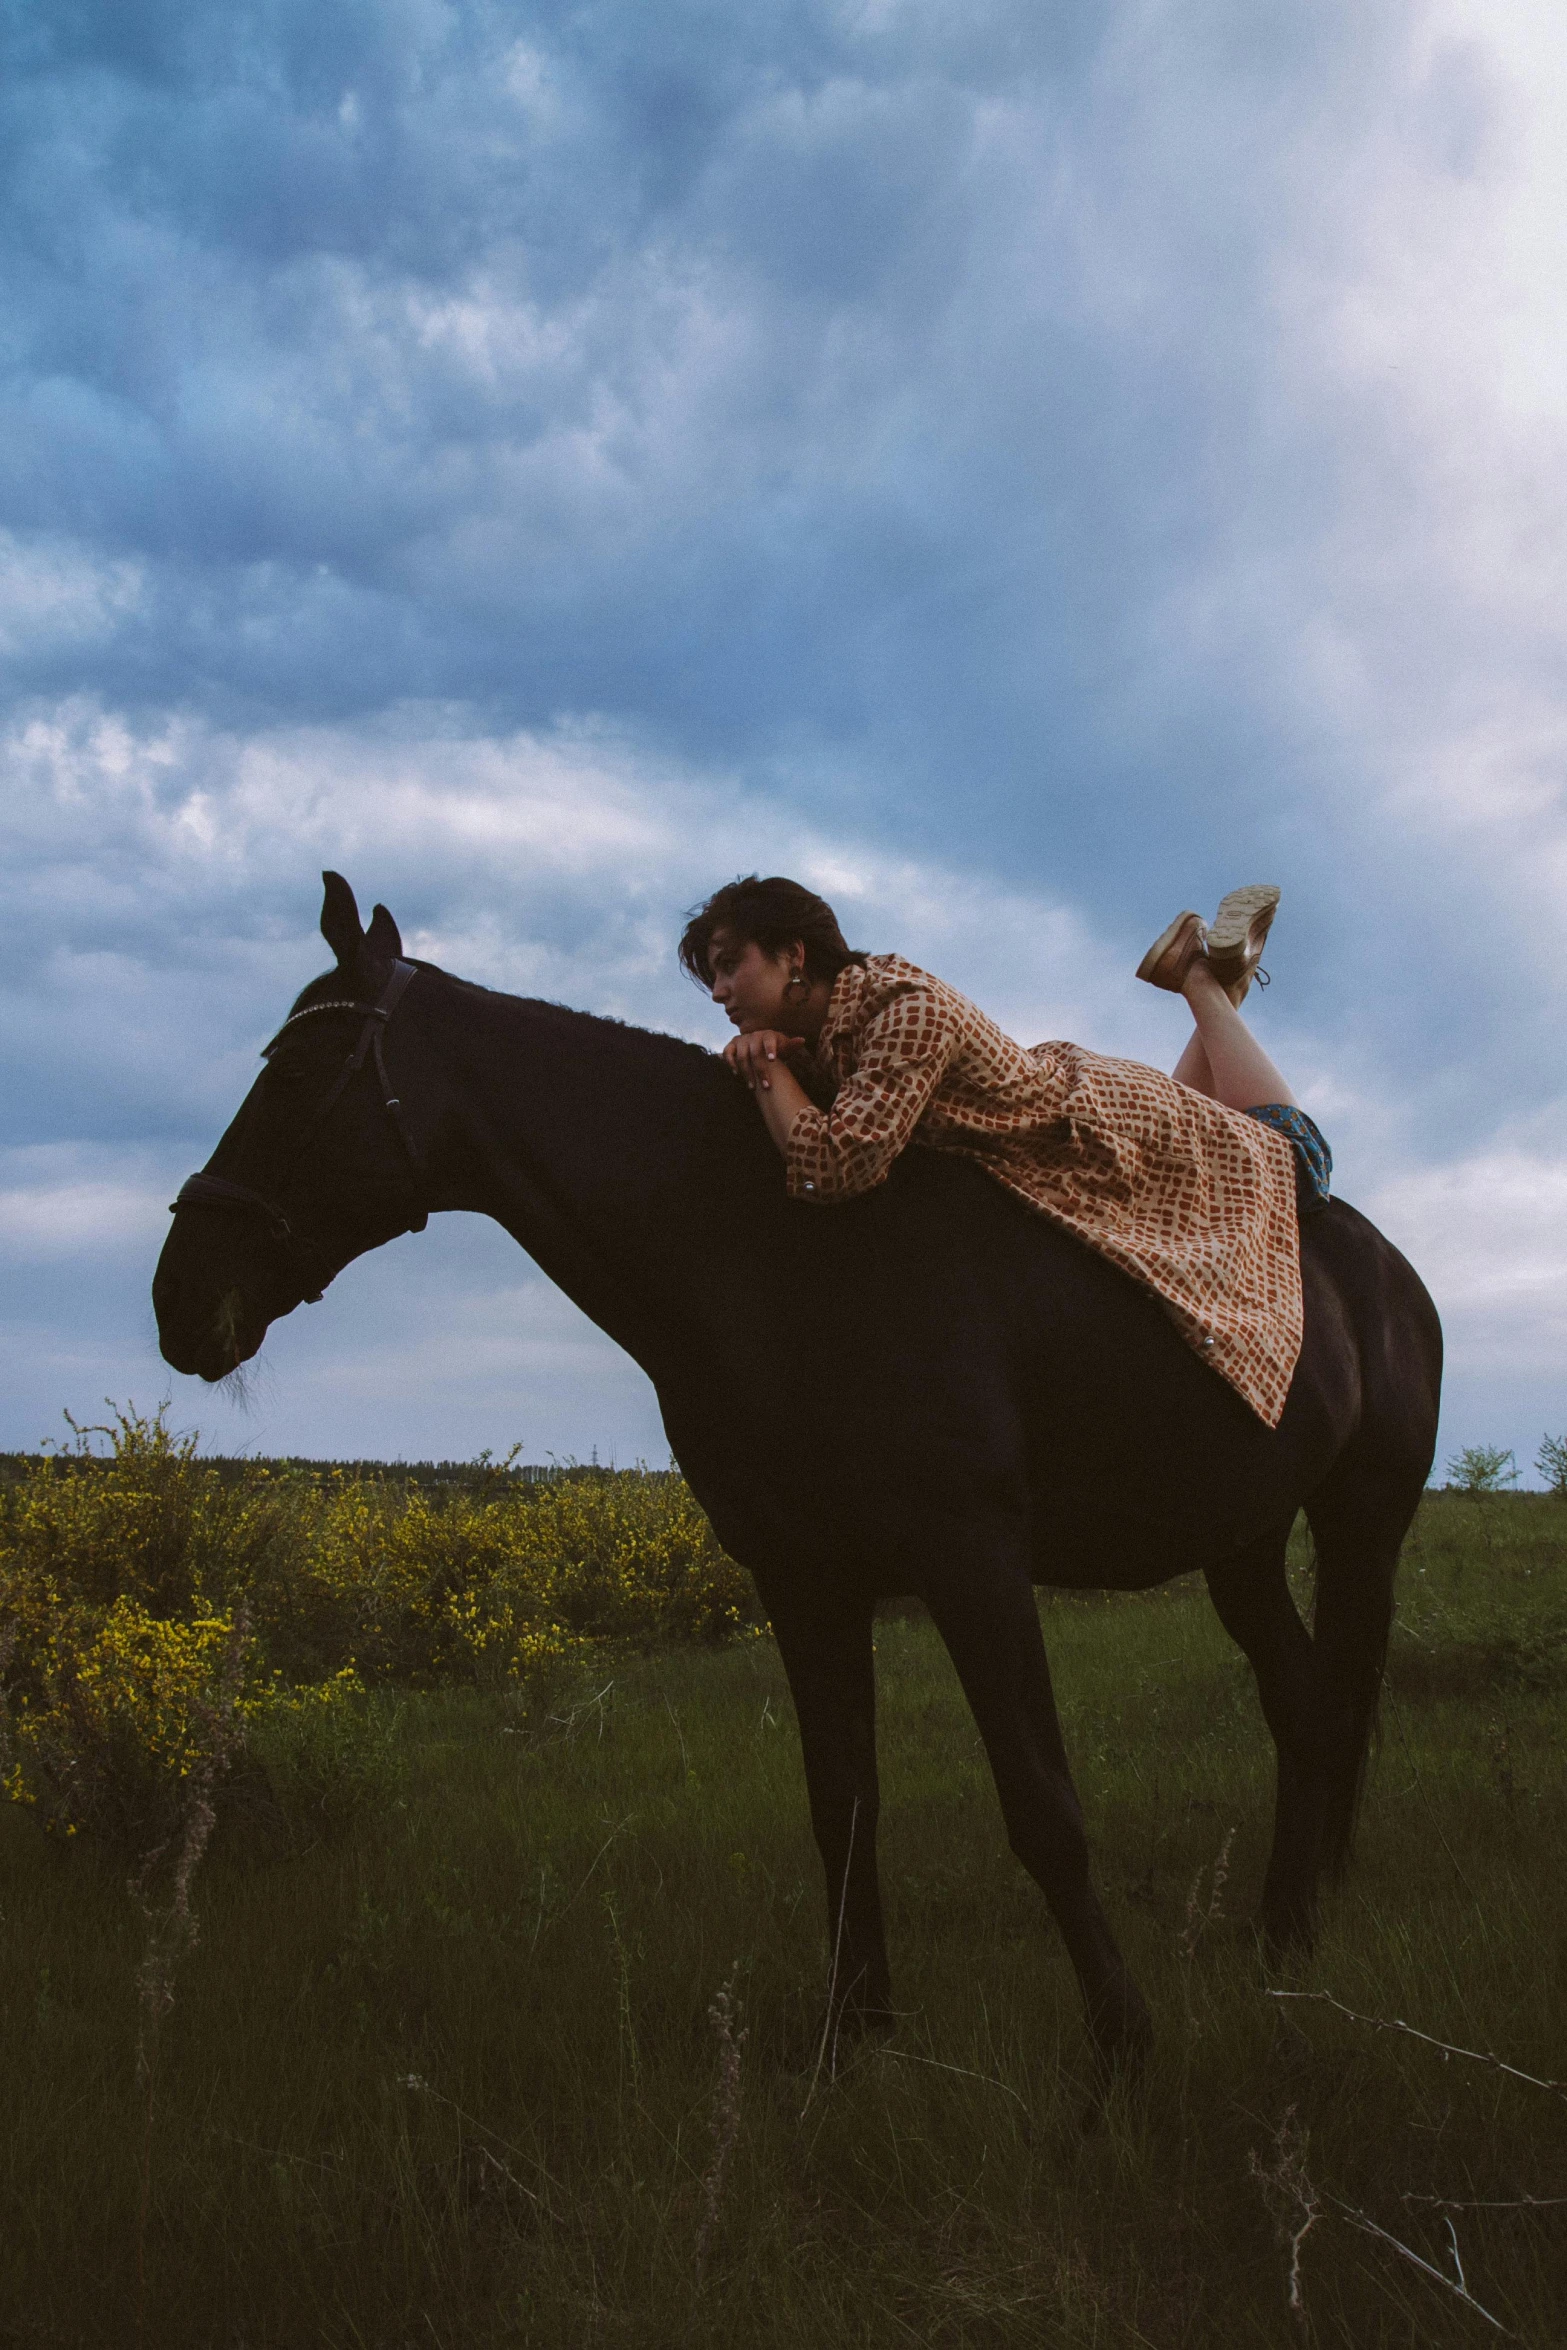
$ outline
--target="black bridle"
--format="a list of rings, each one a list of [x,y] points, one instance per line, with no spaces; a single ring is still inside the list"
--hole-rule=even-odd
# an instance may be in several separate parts
[[[415,965],[396,959],[378,1000],[371,1006],[353,999],[333,999],[310,1005],[290,1015],[261,1054],[268,1061],[284,1042],[288,1030],[297,1022],[323,1012],[349,1010],[361,1015],[363,1026],[331,1088],[293,1148],[290,1165],[297,1162],[368,1056],[372,1061],[382,1100],[420,1193],[424,1171],[420,1154],[408,1129],[399,1098],[392,1091],[383,1055],[383,1037],[392,1014],[417,972]],[[258,1190],[200,1171],[186,1179],[170,1211],[198,1207],[261,1216],[279,1245],[293,1258],[309,1283],[302,1302],[318,1302],[334,1271],[318,1245],[297,1231],[283,1208]],[[426,1226],[428,1211],[418,1204],[404,1229],[418,1232]]]

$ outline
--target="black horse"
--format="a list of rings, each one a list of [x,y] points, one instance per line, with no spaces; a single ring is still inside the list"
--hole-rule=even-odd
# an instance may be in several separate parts
[[[1201,1568],[1222,1621],[1252,1662],[1278,1757],[1275,1833],[1259,1917],[1273,1943],[1309,1940],[1321,1875],[1346,1859],[1383,1667],[1397,1557],[1432,1460],[1440,1373],[1440,1325],[1418,1277],[1374,1227],[1340,1200],[1302,1226],[1306,1340],[1281,1425],[1271,1432],[1182,1341],[1158,1301],[964,1160],[912,1147],[871,1197],[823,1210],[787,1202],[778,1158],[747,1097],[712,1054],[672,1038],[477,987],[403,958],[395,922],[378,906],[366,934],[347,883],[328,873],[321,927],[338,967],[305,989],[207,1170],[187,1184],[153,1284],[163,1354],[175,1368],[217,1381],[258,1350],[268,1329],[354,1258],[448,1208],[491,1214],[655,1383],[671,1448],[727,1550],[755,1574],[795,1700],[836,1955],[830,2001],[848,2027],[883,2019],[890,1995],[878,1880],[872,1621],[878,1598],[918,1595],[942,1632],[985,1741],[1013,1850],[1045,1892],[1078,1975],[1097,2052],[1106,2063],[1142,2048],[1149,2020],[1093,1889],[1082,1817],[1063,1747],[1032,1585],[1139,1589]],[[1303,1507],[1316,1544],[1318,1601],[1308,1634],[1285,1583],[1285,1540]]]

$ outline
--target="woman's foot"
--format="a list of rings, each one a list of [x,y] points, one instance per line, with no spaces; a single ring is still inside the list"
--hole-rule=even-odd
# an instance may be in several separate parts
[[[1194,911],[1187,910],[1180,914],[1155,942],[1138,964],[1136,976],[1152,985],[1177,993],[1182,992],[1190,968],[1205,953],[1205,925]]]
[[[1213,922],[1207,929],[1207,959],[1213,974],[1238,1009],[1253,981],[1280,899],[1280,891],[1275,885],[1249,885],[1230,892],[1222,901]]]

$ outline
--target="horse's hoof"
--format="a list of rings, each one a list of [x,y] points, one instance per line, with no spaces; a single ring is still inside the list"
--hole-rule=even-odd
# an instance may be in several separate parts
[[[844,2054],[866,2041],[888,2036],[895,2030],[898,2019],[890,2008],[881,2004],[846,2003],[834,2016],[824,2021],[823,2031]]]
[[[857,1998],[849,1995],[820,2012],[813,2032],[804,2069],[832,2079],[865,2043],[891,2035],[900,2019],[885,2001]]]
[[[1152,2021],[1145,2002],[1132,1980],[1124,1976],[1099,1992],[1088,2004],[1088,2022],[1097,2066],[1110,2078],[1140,2069],[1151,2050],[1154,2036]]]
[[[1259,1912],[1254,1922],[1254,1928],[1260,1943],[1265,1963],[1271,1966],[1286,1966],[1299,1963],[1312,1955],[1317,1940],[1317,1919],[1314,1910],[1300,1905]]]
[[[1121,2003],[1112,2028],[1107,2029],[1104,2017],[1092,2019],[1093,2092],[1080,2120],[1082,2135],[1090,2135],[1102,2119],[1112,2094],[1134,2096],[1145,2086],[1154,2040],[1152,2021],[1139,1995],[1133,1992],[1128,2000]]]

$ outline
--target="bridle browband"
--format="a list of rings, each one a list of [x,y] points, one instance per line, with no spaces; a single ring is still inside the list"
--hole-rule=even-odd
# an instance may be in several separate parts
[[[379,997],[372,1006],[354,999],[331,999],[306,1006],[291,1014],[263,1050],[262,1058],[269,1061],[295,1023],[322,1012],[348,1010],[361,1014],[363,1025],[333,1085],[295,1145],[291,1162],[297,1162],[368,1056],[372,1061],[382,1100],[420,1193],[424,1188],[421,1156],[407,1126],[399,1097],[392,1092],[383,1054],[383,1037],[392,1014],[417,973],[416,965],[396,959]],[[307,1288],[302,1302],[317,1302],[334,1273],[317,1244],[295,1230],[286,1210],[258,1190],[201,1171],[188,1177],[171,1206],[171,1213],[194,1206],[262,1216],[275,1239],[294,1257],[315,1287]],[[418,1203],[404,1230],[424,1230],[428,1212]],[[322,1279],[304,1261],[312,1258],[326,1270]]]

